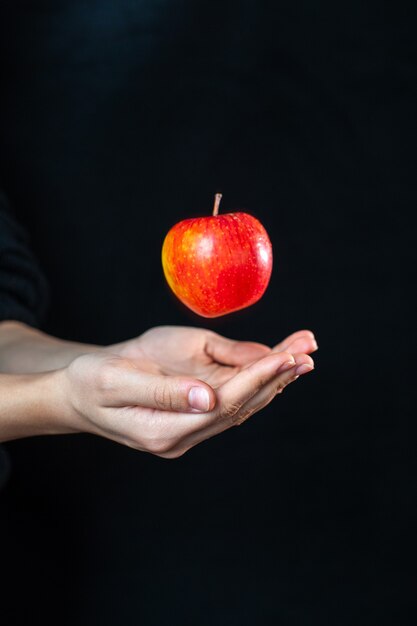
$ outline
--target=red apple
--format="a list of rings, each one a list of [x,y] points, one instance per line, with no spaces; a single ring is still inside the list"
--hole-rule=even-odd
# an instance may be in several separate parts
[[[252,305],[262,297],[268,285],[272,269],[272,246],[266,230],[258,220],[247,213],[239,212],[217,215],[221,194],[216,194],[213,216],[185,219],[171,228],[164,241],[162,251],[162,263],[166,279],[173,292],[184,304],[196,313],[205,317],[217,317]]]

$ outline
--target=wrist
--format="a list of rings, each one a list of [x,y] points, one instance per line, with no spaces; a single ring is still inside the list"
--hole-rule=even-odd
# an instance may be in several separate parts
[[[73,406],[71,399],[70,387],[67,374],[67,367],[37,375],[38,392],[42,391],[42,399],[40,409],[43,416],[44,429],[49,429],[43,434],[66,434],[79,432],[82,430],[81,423],[81,418]]]
[[[63,371],[56,371],[39,374],[23,375],[0,375],[0,441],[4,441],[38,435],[62,434],[78,432],[77,422],[70,408],[66,393],[65,378]]]
[[[22,374],[57,370],[66,366],[77,357],[83,354],[101,350],[98,346],[62,340],[51,336],[20,322],[12,321],[0,322],[0,372],[12,374]]]

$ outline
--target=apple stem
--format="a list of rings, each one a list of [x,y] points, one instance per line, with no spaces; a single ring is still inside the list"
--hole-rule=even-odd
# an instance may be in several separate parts
[[[217,216],[218,214],[219,207],[222,196],[222,194],[221,193],[217,193],[216,192],[215,197],[213,212],[213,216]]]

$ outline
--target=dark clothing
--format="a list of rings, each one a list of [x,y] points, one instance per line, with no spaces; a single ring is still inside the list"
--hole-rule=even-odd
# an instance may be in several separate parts
[[[18,224],[7,203],[4,195],[0,190],[0,321],[7,320],[21,321],[33,326],[39,326],[46,312],[47,300],[47,283],[30,249],[27,236],[22,227]]]

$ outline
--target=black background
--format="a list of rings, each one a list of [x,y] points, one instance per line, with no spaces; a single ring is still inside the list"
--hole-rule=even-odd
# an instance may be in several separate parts
[[[416,623],[417,580],[413,539],[416,528],[416,429],[413,411],[415,331],[410,299],[415,288],[413,215],[416,209],[416,11],[414,2],[247,2],[88,0],[22,2],[9,0],[0,4],[1,88],[0,114],[1,184],[32,237],[33,246],[51,283],[51,308],[45,328],[58,336],[104,344],[132,337],[157,324],[205,325],[227,336],[273,343],[298,328],[312,328],[320,343],[315,372],[288,388],[284,395],[242,427],[207,442],[175,461],[167,461],[88,436],[32,439],[8,444],[14,472],[0,499],[2,532],[0,558],[7,582],[1,590],[4,624],[33,624],[38,616],[46,624],[228,626],[392,624],[398,626]],[[224,192],[222,211],[245,209],[262,220],[274,244],[275,262],[271,285],[261,302],[246,310],[214,321],[198,318],[179,305],[164,283],[160,261],[161,242],[168,229],[180,219],[210,212],[215,191]]]

